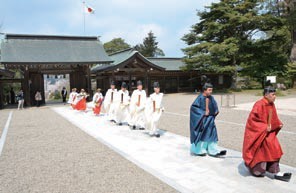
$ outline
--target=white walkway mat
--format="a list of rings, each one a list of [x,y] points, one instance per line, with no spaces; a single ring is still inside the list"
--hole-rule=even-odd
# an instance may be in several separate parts
[[[90,112],[86,113],[72,110],[68,107],[57,107],[52,109],[88,134],[92,136],[115,151],[145,170],[176,189],[181,192],[202,192],[209,193],[213,192],[226,193],[236,192],[245,193],[289,193],[296,192],[296,179],[294,176],[289,183],[275,180],[267,177],[263,178],[256,178],[250,175],[242,163],[241,153],[229,149],[226,159],[220,159],[209,157],[198,157],[190,156],[189,151],[189,139],[185,137],[168,132],[164,132],[160,138],[151,138],[146,131],[131,131],[128,126],[117,126],[107,121],[105,116],[97,117]],[[296,169],[288,166],[281,165],[282,172],[289,171],[296,175]],[[172,127],[174,127],[174,123],[171,123]]]

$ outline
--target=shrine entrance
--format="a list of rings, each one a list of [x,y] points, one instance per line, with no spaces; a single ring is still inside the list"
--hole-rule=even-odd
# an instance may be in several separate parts
[[[69,93],[70,88],[76,88],[79,90],[83,88],[92,96],[91,83],[91,77],[90,70],[93,65],[100,64],[108,64],[112,61],[107,55],[98,37],[78,36],[59,36],[37,35],[26,35],[6,34],[4,39],[1,44],[1,64],[8,70],[19,70],[23,77],[20,79],[21,87],[24,92],[25,100],[25,105],[30,106],[35,105],[35,95],[36,91],[40,91],[42,95],[42,103],[45,104],[45,92],[44,75],[68,75],[69,79]]]

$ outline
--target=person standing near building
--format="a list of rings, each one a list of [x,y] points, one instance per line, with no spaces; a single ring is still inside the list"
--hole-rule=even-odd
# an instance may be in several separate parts
[[[226,150],[219,151],[217,147],[218,138],[217,131],[215,123],[215,119],[219,112],[218,109],[217,104],[213,96],[211,96],[213,90],[213,86],[208,79],[203,86],[200,94],[196,99],[191,106],[190,111],[190,140],[191,146],[190,151],[192,155],[204,156],[208,155],[214,157],[220,157],[226,155]]]
[[[116,103],[116,114],[115,121],[118,125],[122,126],[124,122],[128,122],[129,116],[129,111],[128,107],[129,107],[130,98],[129,93],[127,89],[127,85],[124,81],[123,83],[122,81],[121,90],[117,92],[115,101]]]
[[[40,106],[42,99],[42,98],[41,94],[38,90],[35,95],[36,105],[37,107],[41,107]]]
[[[130,114],[131,118],[129,124],[132,130],[137,128],[141,130],[144,130],[145,126],[145,112],[144,112],[146,104],[146,98],[147,98],[145,90],[143,90],[143,86],[141,80],[137,81],[137,89],[133,91],[131,98],[130,106]]]
[[[104,104],[104,108],[109,120],[111,121],[115,121],[115,109],[116,111],[115,97],[117,93],[117,89],[115,87],[115,83],[116,82],[112,81],[110,87],[107,92],[105,96],[103,104]]]
[[[277,113],[276,108],[274,104],[276,97],[276,90],[272,86],[268,86],[264,88],[263,94],[263,98],[259,100],[254,104],[253,108],[250,113],[246,124],[244,137],[243,148],[243,158],[247,167],[252,175],[258,177],[263,177],[267,173],[271,173],[274,177],[276,179],[284,181],[290,181],[292,174],[290,173],[281,173],[280,170],[279,162],[283,154],[283,152],[277,136],[284,124],[279,120]]]
[[[158,138],[159,137],[160,137],[159,131],[157,127],[158,125],[158,123],[163,111],[164,111],[164,106],[163,108],[162,103],[163,93],[160,93],[160,86],[158,82],[154,82],[153,86],[154,90],[154,93],[150,95],[150,96],[147,101],[147,104],[145,109],[146,119],[146,127],[148,131],[149,129],[149,134],[152,138],[154,136]]]
[[[78,90],[76,88],[72,88],[72,91],[69,96],[68,103],[69,104],[71,105],[74,110],[75,103],[73,103],[77,100],[76,99],[78,93],[76,91]]]
[[[61,92],[62,98],[64,105],[66,104],[67,91],[65,87],[64,86]]]
[[[18,106],[18,110],[23,109],[24,109],[24,95],[23,90],[20,90],[18,94],[17,93]]]

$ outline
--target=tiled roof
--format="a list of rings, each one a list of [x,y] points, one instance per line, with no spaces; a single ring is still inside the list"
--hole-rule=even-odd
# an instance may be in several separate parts
[[[50,63],[77,63],[75,64],[84,63],[110,63],[111,60],[106,53],[101,42],[99,41],[98,37],[93,36],[89,37],[79,36],[60,36],[38,35],[6,34],[5,38],[1,44],[1,64],[11,64],[28,63],[32,64],[37,63],[41,64]]]

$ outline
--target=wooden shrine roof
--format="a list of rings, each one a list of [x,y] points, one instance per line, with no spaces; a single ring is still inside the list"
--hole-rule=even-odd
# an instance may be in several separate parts
[[[94,36],[69,36],[47,35],[37,35],[15,34],[6,34],[4,39],[1,43],[1,64],[9,65],[10,64],[18,65],[25,64],[88,64],[109,63],[113,61],[110,58],[106,53],[101,42],[98,37]]]
[[[162,67],[166,69],[166,71],[180,71],[181,69],[182,66],[183,68],[186,64],[184,63],[182,58],[175,58],[159,57],[148,57],[147,59],[154,63],[155,64]]]
[[[125,49],[127,50],[120,51],[113,54],[109,55],[110,57],[113,61],[113,63],[109,64],[99,64],[92,68],[91,71],[93,73],[103,72],[116,70],[131,69],[129,70],[136,69],[149,69],[154,70],[163,71],[166,69],[162,67],[155,64],[146,58],[140,53],[137,51],[133,49]]]

